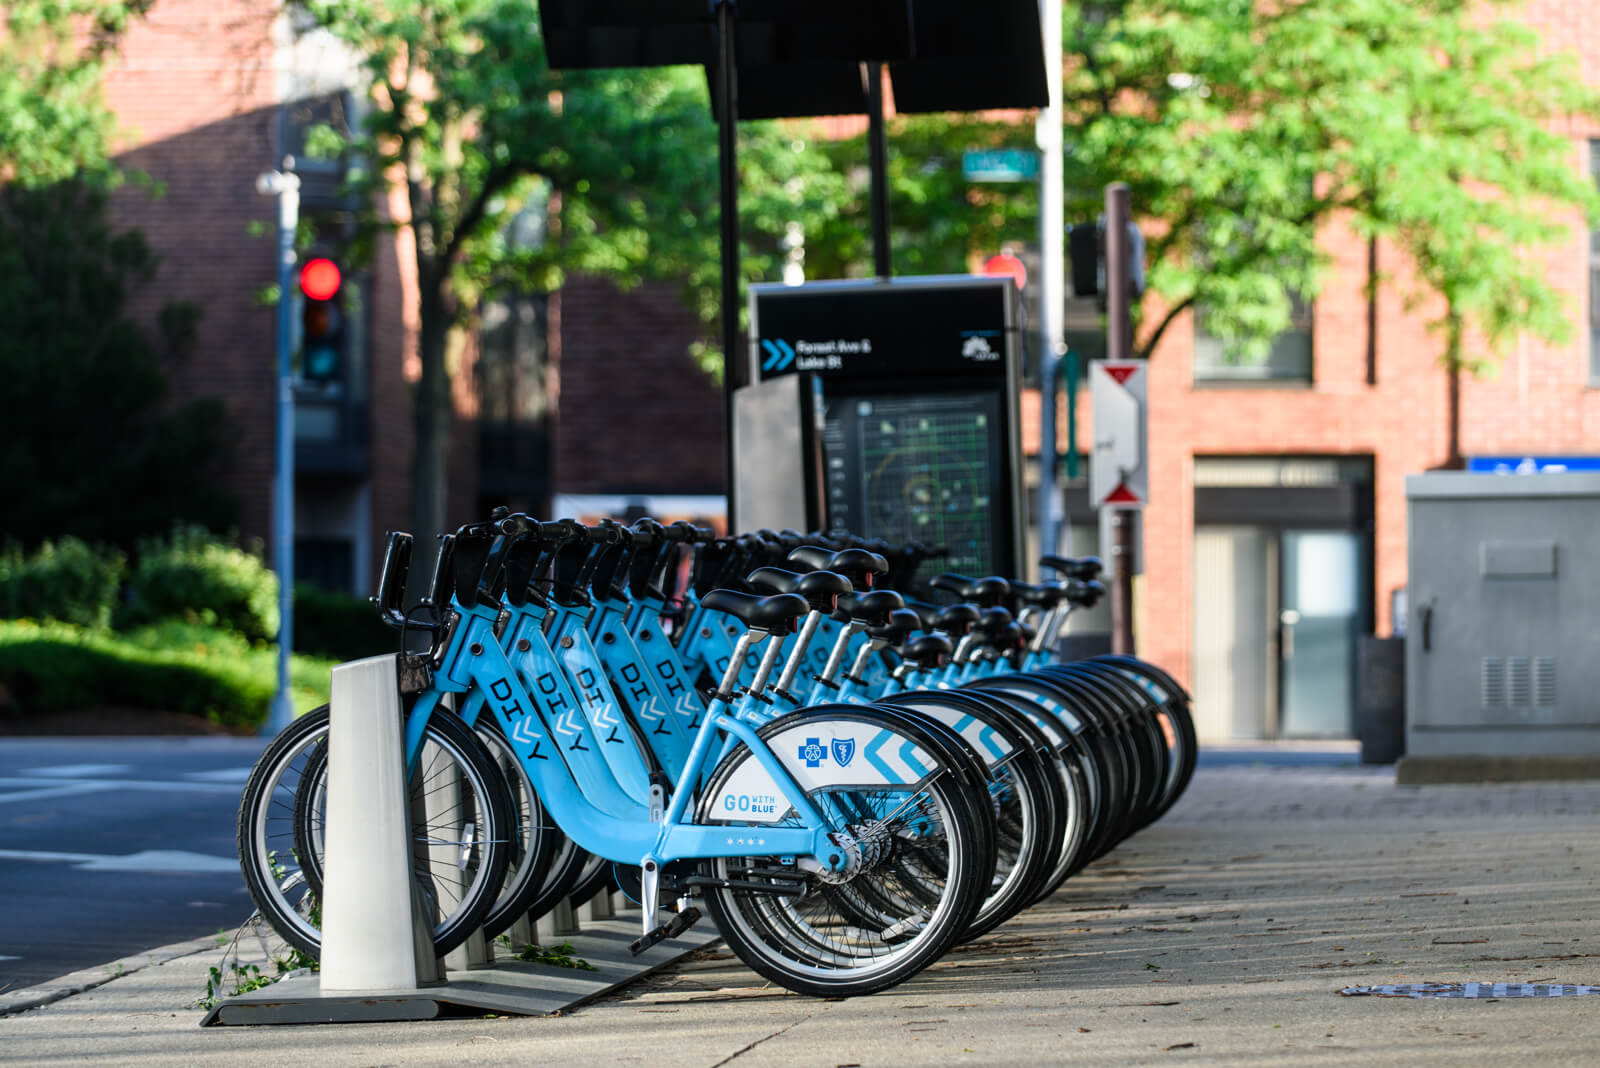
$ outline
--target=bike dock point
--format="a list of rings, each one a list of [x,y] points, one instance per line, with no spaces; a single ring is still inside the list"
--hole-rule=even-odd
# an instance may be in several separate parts
[[[416,880],[411,879],[413,842],[402,745],[397,653],[341,664],[332,670],[322,947],[321,972],[285,978],[268,987],[225,999],[206,1015],[201,1026],[424,1020],[459,1013],[544,1015],[592,1000],[671,963],[717,938],[715,932],[692,930],[633,956],[629,948],[642,926],[637,909],[615,910],[611,894],[603,893],[577,910],[563,903],[535,925],[524,918],[510,930],[513,944],[566,942],[594,971],[493,959],[493,950],[480,931],[444,958],[435,958]]]

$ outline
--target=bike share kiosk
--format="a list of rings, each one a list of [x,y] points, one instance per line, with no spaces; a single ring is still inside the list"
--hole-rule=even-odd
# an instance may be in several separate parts
[[[750,382],[735,395],[736,529],[789,528],[843,532],[900,543],[924,542],[947,551],[927,569],[977,575],[1023,573],[1024,510],[1019,405],[1021,337],[1019,299],[1012,279],[979,275],[752,285]]]

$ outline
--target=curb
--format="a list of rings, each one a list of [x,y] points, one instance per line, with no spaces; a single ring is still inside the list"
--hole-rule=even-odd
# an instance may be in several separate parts
[[[1581,781],[1600,779],[1600,755],[1539,755],[1511,756],[1462,755],[1456,756],[1438,755],[1422,756],[1400,756],[1396,764],[1396,784],[1403,786],[1500,783]]]
[[[216,936],[212,935],[149,950],[100,965],[76,971],[39,985],[0,995],[0,1018],[17,1014],[83,993],[144,969],[198,953],[217,949]]]

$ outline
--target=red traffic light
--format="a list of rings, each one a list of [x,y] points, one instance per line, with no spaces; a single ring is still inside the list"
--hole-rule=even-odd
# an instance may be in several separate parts
[[[1018,288],[1022,289],[1026,286],[1027,276],[1026,266],[1020,258],[1008,252],[1002,252],[990,257],[983,266],[983,274],[989,276],[1005,276],[1013,278]]]
[[[300,274],[300,286],[305,296],[313,300],[325,301],[330,300],[337,294],[342,280],[338,266],[327,258],[315,258],[305,263]]]

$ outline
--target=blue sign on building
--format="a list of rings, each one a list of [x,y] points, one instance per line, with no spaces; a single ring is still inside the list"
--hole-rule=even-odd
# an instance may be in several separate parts
[[[1515,474],[1533,474],[1590,471],[1600,471],[1600,456],[1515,456],[1511,457],[1473,457],[1468,462],[1468,471],[1478,473]]]

